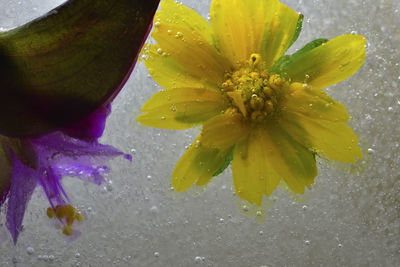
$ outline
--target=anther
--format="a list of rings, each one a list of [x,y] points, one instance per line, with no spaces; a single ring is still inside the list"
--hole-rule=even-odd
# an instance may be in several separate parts
[[[63,228],[62,233],[67,236],[72,236],[73,232],[73,229],[69,226],[65,225]]]
[[[253,110],[262,110],[264,106],[264,101],[260,96],[259,98],[256,94],[256,97],[253,97],[255,95],[253,95],[251,101],[250,100],[250,105]]]
[[[251,54],[249,61],[249,65],[252,67],[254,67],[258,66],[261,61],[261,55],[257,54]]]

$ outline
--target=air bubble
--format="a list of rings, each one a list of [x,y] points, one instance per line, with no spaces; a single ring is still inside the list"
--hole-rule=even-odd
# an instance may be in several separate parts
[[[34,252],[34,248],[32,247],[27,247],[27,249],[26,250],[29,255],[32,255]]]

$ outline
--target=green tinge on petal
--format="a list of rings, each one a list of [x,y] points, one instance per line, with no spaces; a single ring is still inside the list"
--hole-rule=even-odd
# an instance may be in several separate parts
[[[142,124],[146,126],[168,129],[186,129],[203,122],[221,113],[224,109],[226,104],[225,100],[221,94],[204,88],[177,88],[159,92],[156,94],[142,107],[142,111],[147,112],[138,117],[138,121]]]
[[[327,42],[328,40],[323,38],[319,38],[312,41],[307,44],[302,48],[293,54],[291,55],[284,55],[280,58],[275,63],[268,71],[268,72],[273,73],[277,73],[283,76],[287,76],[285,72],[288,67],[293,62],[299,57],[305,53]]]
[[[230,164],[233,159],[233,148],[232,150],[225,159],[224,163],[222,165],[213,175],[213,176],[217,176],[225,171],[225,170]],[[198,182],[197,184],[199,185]]]
[[[366,46],[366,41],[364,37],[360,35],[351,35],[341,35],[319,46],[304,52],[292,60],[285,70],[285,73],[292,82],[300,82],[309,84],[309,85],[321,88],[326,87],[344,80],[354,74],[363,64],[366,56],[365,52]]]
[[[176,165],[172,175],[172,184],[175,190],[180,191],[184,191],[190,187],[195,183],[198,185],[204,185],[208,183],[216,172],[222,167],[227,156],[228,156],[232,149],[222,150],[205,147],[202,143],[199,136],[188,149]]]
[[[250,130],[250,126],[247,122],[243,120],[243,117],[238,114],[221,114],[210,119],[204,123],[201,135],[203,144],[209,147],[218,148],[223,150],[233,146],[239,141],[247,136]]]
[[[282,108],[288,111],[299,113],[311,118],[327,120],[335,122],[345,122],[349,120],[349,117],[345,107],[343,105],[329,97],[324,91],[323,89],[313,87],[300,83],[292,83],[290,86],[285,99],[281,104]]]
[[[334,122],[326,120],[315,119],[298,113],[288,112],[284,112],[281,117],[279,123],[282,128],[291,135],[293,139],[302,144],[311,151],[316,152],[319,156],[333,160],[348,163],[355,163],[357,158],[362,159],[362,152],[358,145],[358,139],[354,132],[343,122]]]
[[[300,28],[298,23],[302,24],[302,15],[299,14],[285,5],[276,0],[270,0],[272,7],[265,7],[268,12],[266,15],[266,25],[264,29],[264,35],[261,43],[260,52],[263,58],[266,63],[266,67],[269,68],[284,54],[298,36]]]
[[[18,28],[0,34],[0,72],[2,76],[0,83],[2,90],[0,97],[0,133],[10,136],[19,137],[34,136],[62,128],[82,119],[103,104],[112,100],[128,78],[151,25],[159,0],[133,0],[127,1],[93,0],[76,0],[67,2],[44,16]]]
[[[314,182],[314,180],[317,175],[317,169],[315,159],[313,153],[300,143],[295,140],[292,136],[275,124],[268,127],[267,131],[273,142],[271,161],[277,173],[279,173],[290,189],[296,193],[304,194],[305,187],[310,187]]]

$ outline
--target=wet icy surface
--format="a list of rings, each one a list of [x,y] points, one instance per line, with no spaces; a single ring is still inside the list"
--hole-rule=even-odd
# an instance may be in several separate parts
[[[267,207],[265,222],[260,224],[243,214],[253,212],[251,207],[239,210],[233,194],[230,170],[211,182],[205,191],[197,189],[184,194],[178,194],[170,190],[170,175],[177,160],[198,133],[198,129],[183,131],[170,131],[142,127],[135,120],[142,105],[151,95],[160,89],[147,74],[143,64],[138,64],[132,76],[115,102],[103,141],[133,154],[134,159],[132,164],[122,159],[113,160],[113,171],[108,178],[110,182],[102,188],[73,179],[65,179],[65,186],[75,204],[80,207],[87,219],[82,228],[83,235],[73,243],[66,243],[59,232],[50,225],[44,212],[48,205],[40,190],[34,196],[27,211],[18,245],[14,247],[4,227],[0,226],[0,266],[113,266],[191,266],[196,264],[210,266],[308,266],[312,265],[351,266],[400,266],[400,123],[400,0],[284,0],[286,4],[305,15],[304,29],[293,50],[318,37],[332,38],[343,33],[358,32],[368,39],[367,59],[364,65],[355,76],[326,90],[331,96],[346,106],[351,116],[350,124],[361,140],[364,158],[354,166],[321,163],[315,185],[303,196],[304,202],[295,201],[279,189],[273,196],[274,205]],[[62,0],[0,0],[0,30],[20,25],[60,4]],[[183,3],[199,11],[202,16],[207,17],[210,0],[184,0]],[[4,216],[0,216],[0,224],[4,222]]]

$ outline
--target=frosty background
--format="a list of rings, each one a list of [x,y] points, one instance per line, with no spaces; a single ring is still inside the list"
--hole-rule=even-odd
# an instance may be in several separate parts
[[[320,37],[332,38],[340,34],[353,32],[364,35],[368,42],[366,63],[352,78],[327,89],[328,94],[346,106],[351,117],[349,124],[359,137],[365,158],[354,165],[318,164],[319,175],[314,186],[304,195],[305,202],[299,203],[278,189],[273,195],[274,206],[267,207],[265,223],[260,224],[248,218],[234,200],[230,170],[212,181],[206,190],[194,189],[187,193],[178,194],[170,189],[170,175],[176,162],[197,134],[199,129],[172,131],[147,128],[138,124],[135,120],[144,102],[160,89],[148,74],[142,63],[138,64],[130,79],[116,100],[102,141],[133,154],[133,164],[121,159],[114,160],[112,166],[113,172],[107,177],[108,181],[102,188],[71,178],[63,179],[72,200],[82,211],[86,219],[80,239],[70,244],[66,243],[60,233],[51,226],[45,214],[48,204],[40,190],[35,194],[25,216],[23,232],[16,247],[12,245],[11,239],[3,226],[0,227],[0,266],[143,266],[191,266],[195,264],[209,266],[281,266],[285,265],[308,266],[312,265],[349,266],[394,266],[400,263],[400,0],[284,0],[285,4],[305,15],[302,33],[290,53],[314,39]],[[63,2],[59,0],[0,0],[0,30],[8,29],[22,24],[45,13]],[[182,0],[183,4],[192,7],[204,17],[208,15],[210,0]],[[4,221],[4,216],[0,216],[0,226]]]

